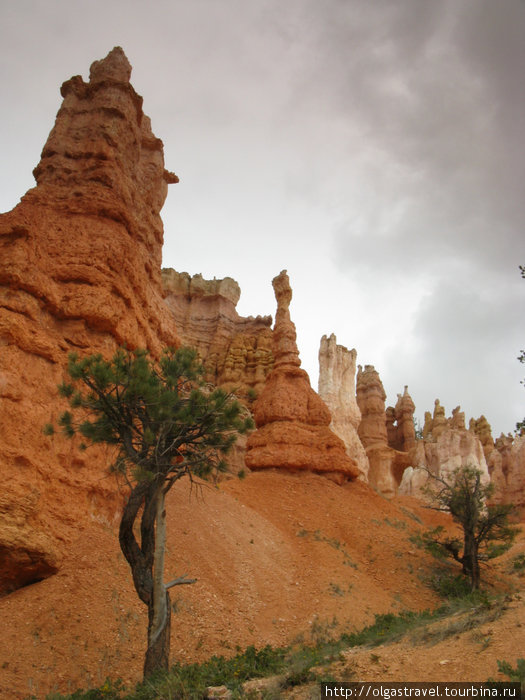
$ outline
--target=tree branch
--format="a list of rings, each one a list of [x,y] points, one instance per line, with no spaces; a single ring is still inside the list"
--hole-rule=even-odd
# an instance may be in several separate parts
[[[197,579],[188,579],[186,574],[184,574],[179,577],[175,579],[170,582],[165,584],[165,589],[167,590],[177,585],[190,584],[197,582]]]

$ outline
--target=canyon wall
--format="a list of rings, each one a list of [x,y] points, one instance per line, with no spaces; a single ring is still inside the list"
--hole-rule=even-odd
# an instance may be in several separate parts
[[[68,352],[112,354],[117,345],[141,346],[158,355],[163,345],[179,345],[175,323],[163,300],[160,269],[163,228],[159,213],[166,196],[168,184],[178,179],[164,168],[163,143],[152,133],[150,121],[142,112],[142,99],[129,83],[131,67],[121,48],[116,48],[104,59],[92,64],[88,83],[76,75],[61,86],[63,102],[34,173],[37,185],[24,196],[16,208],[0,217],[0,473],[4,487],[0,496],[0,594],[49,575],[58,569],[63,551],[78,536],[86,519],[112,520],[120,504],[115,485],[106,473],[107,455],[95,448],[80,454],[71,443],[57,435],[52,441],[41,433],[45,423],[56,418],[64,407],[55,388],[64,377]]]
[[[230,278],[206,280],[199,274],[192,276],[185,272],[179,273],[172,269],[163,269],[162,273],[165,301],[173,315],[181,343],[196,348],[207,371],[207,380],[234,392],[249,406],[261,392],[267,377],[273,366],[271,316],[242,317],[235,311],[240,295],[240,288],[236,281]]]

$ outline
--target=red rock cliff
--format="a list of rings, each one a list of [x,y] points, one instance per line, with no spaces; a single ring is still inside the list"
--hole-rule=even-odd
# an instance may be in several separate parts
[[[15,209],[0,217],[0,464],[0,473],[4,487],[0,496],[0,594],[45,576],[57,570],[62,552],[82,526],[84,518],[111,518],[117,506],[114,485],[106,475],[107,457],[94,450],[80,457],[69,443],[57,436],[52,442],[41,434],[43,425],[62,410],[55,387],[63,378],[68,351],[112,353],[118,344],[147,347],[155,354],[165,345],[178,345],[175,325],[162,297],[160,265],[163,229],[159,213],[167,193],[167,184],[178,179],[164,169],[162,142],[153,135],[149,120],[142,112],[142,99],[129,83],[131,67],[121,48],[114,48],[105,59],[93,63],[87,84],[79,75],[62,84],[63,103],[34,173],[38,185],[27,193]]]

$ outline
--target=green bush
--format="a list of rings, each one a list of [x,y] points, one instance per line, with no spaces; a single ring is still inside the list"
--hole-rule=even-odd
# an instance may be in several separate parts
[[[430,579],[430,584],[434,591],[439,594],[442,598],[450,599],[459,598],[464,598],[471,593],[471,588],[469,580],[467,577],[461,574],[455,575],[441,573],[434,576]]]
[[[521,573],[525,572],[525,553],[522,553],[514,558],[512,564],[513,571]]]
[[[518,658],[516,664],[516,668],[513,668],[509,662],[498,660],[497,663],[499,672],[507,676],[511,682],[520,682],[521,686],[522,696],[525,692],[525,658]]]

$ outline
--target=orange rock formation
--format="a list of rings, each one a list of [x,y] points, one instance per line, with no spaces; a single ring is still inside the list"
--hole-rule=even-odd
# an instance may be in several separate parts
[[[405,385],[403,394],[398,394],[396,406],[387,408],[387,424],[388,442],[390,446],[399,451],[407,452],[414,448],[416,444],[414,421],[415,404],[408,392],[408,387]]]
[[[167,184],[178,179],[164,169],[163,143],[152,134],[149,120],[142,112],[142,100],[129,83],[131,67],[121,48],[116,48],[104,59],[92,65],[88,84],[78,75],[63,83],[61,91],[64,100],[34,173],[38,185],[27,193],[14,210],[0,217],[0,473],[4,487],[0,500],[0,594],[56,572],[64,549],[86,519],[112,519],[117,503],[114,486],[106,474],[107,457],[96,450],[79,457],[71,444],[57,436],[53,442],[43,436],[41,427],[61,410],[55,387],[63,378],[68,351],[112,353],[118,344],[147,347],[156,354],[163,345],[178,344],[173,318],[163,302],[160,270],[163,229],[159,213],[167,193]]]
[[[387,420],[385,405],[386,394],[378,373],[372,365],[365,365],[364,369],[358,365],[357,382],[357,402],[360,409],[362,418],[358,429],[358,433],[367,455],[370,466],[368,476],[368,480],[371,486],[384,496],[390,498],[395,495],[405,469],[410,463],[409,454],[399,451],[390,446],[388,441]],[[392,415],[392,426],[396,415]]]
[[[496,503],[513,504],[519,517],[523,518],[525,514],[525,436],[500,435],[493,443],[490,426],[483,416],[476,421],[471,421],[470,426],[480,432],[479,436],[484,450],[491,480],[495,487],[495,491],[492,500]]]
[[[274,468],[296,471],[304,470],[326,474],[340,481],[356,478],[359,474],[357,463],[346,455],[344,443],[329,428],[331,417],[327,406],[311,387],[307,373],[300,368],[300,361],[296,343],[296,329],[290,318],[289,308],[292,292],[286,271],[282,271],[272,282],[277,302],[277,311],[273,337],[274,368],[269,375],[262,393],[253,407],[257,430],[248,437],[246,464],[252,470]]]
[[[240,297],[240,290],[236,281],[230,278],[206,280],[199,274],[192,277],[186,273],[179,273],[172,269],[164,269],[162,275],[166,302],[173,314],[181,342],[196,348],[208,371],[207,379],[213,383],[235,391],[239,397],[249,402],[261,392],[267,377],[273,366],[271,316],[241,317],[235,309]]]
[[[487,460],[495,448],[494,441],[492,435],[491,427],[484,414],[477,419],[472,418],[469,422],[469,430],[475,434],[479,439],[483,447],[484,455]]]

